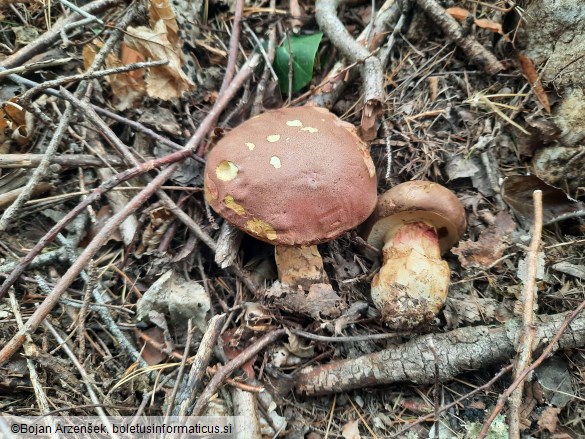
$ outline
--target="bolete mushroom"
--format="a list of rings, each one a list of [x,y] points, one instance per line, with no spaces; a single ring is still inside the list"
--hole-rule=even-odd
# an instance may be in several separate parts
[[[376,203],[376,182],[375,169],[366,144],[359,138],[353,125],[342,121],[326,109],[308,106],[269,111],[246,121],[226,134],[209,153],[204,174],[205,195],[210,206],[220,215],[241,230],[261,240],[276,246],[276,258],[280,281],[296,289],[299,285],[306,289],[312,283],[325,281],[326,277],[316,244],[331,240],[362,223],[372,212]]]
[[[381,269],[372,281],[371,292],[372,299],[387,324],[395,329],[409,329],[432,321],[443,305],[447,296],[450,279],[450,272],[447,262],[441,259],[442,255],[460,240],[466,228],[465,212],[462,204],[454,193],[439,184],[425,181],[410,181],[394,187],[380,196],[375,211],[364,226],[363,233],[369,244],[383,250],[383,260]]]

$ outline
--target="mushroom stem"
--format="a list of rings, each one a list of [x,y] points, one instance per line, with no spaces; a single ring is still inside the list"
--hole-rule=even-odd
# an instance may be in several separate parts
[[[313,283],[329,283],[323,265],[323,261],[316,245],[296,247],[290,246],[277,245],[275,248],[275,256],[280,282],[294,289],[300,286],[307,291]]]
[[[390,231],[384,238],[383,257],[383,266],[373,280],[371,293],[373,301],[388,324],[394,328],[407,329],[423,323],[430,323],[443,305],[447,296],[450,277],[450,271],[447,263],[441,259],[441,252],[438,237],[435,228],[423,222],[413,222],[401,226]]]

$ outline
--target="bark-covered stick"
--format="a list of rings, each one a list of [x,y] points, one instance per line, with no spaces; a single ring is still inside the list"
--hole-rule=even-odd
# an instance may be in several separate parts
[[[297,375],[295,388],[298,393],[310,395],[346,391],[367,386],[382,385],[405,381],[409,381],[419,384],[433,384],[435,374],[433,354],[428,347],[429,340],[432,340],[439,356],[439,377],[441,381],[448,380],[465,371],[476,370],[510,360],[516,354],[515,341],[521,332],[521,320],[513,319],[504,325],[496,327],[482,326],[461,328],[442,334],[430,334],[418,337],[406,343],[372,354],[319,366],[312,366],[300,370]],[[566,318],[567,313],[541,316],[534,320],[537,327],[536,337],[540,345],[547,344],[554,336]],[[569,325],[569,329],[560,339],[557,349],[573,348],[585,345],[585,316],[580,315]]]
[[[456,45],[460,47],[473,64],[475,64],[491,75],[501,72],[504,68],[503,64],[488,50],[482,45],[472,36],[466,35],[457,21],[443,9],[441,5],[435,0],[416,0],[416,3],[437,26],[445,33],[447,37],[452,39]]]

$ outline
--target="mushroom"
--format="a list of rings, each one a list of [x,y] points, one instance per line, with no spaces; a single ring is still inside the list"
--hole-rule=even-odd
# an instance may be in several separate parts
[[[421,181],[410,181],[394,187],[380,196],[375,211],[364,226],[363,233],[369,244],[383,250],[383,260],[381,269],[372,281],[371,290],[372,299],[387,324],[395,329],[409,329],[419,325],[432,322],[446,300],[450,278],[450,271],[448,265],[440,256],[460,240],[466,228],[465,212],[462,204],[453,192],[436,183]]]
[[[241,230],[261,240],[276,246],[276,261],[281,282],[293,288],[301,287],[307,289],[312,283],[327,282],[322,260],[316,245],[333,239],[362,223],[372,212],[376,203],[376,174],[367,145],[359,138],[353,125],[342,121],[326,109],[308,106],[273,110],[254,117],[227,133],[209,153],[204,174],[205,196],[210,206],[220,215]]]

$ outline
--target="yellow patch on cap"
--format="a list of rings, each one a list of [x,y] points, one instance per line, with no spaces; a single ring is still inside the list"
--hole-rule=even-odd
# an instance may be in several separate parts
[[[238,172],[238,168],[232,161],[222,160],[217,166],[215,170],[217,178],[223,181],[230,181],[237,177]]]
[[[301,131],[308,131],[310,133],[314,133],[318,132],[318,129],[313,127],[307,126],[309,127],[305,127],[301,128]]]
[[[234,196],[228,195],[226,195],[223,201],[225,206],[230,209],[234,211],[238,215],[242,216],[246,213],[244,207],[236,202],[233,197]]]
[[[246,222],[245,229],[251,233],[259,237],[265,238],[272,241],[276,239],[277,237],[276,231],[274,229],[271,225],[261,220],[257,219],[253,219]]]
[[[299,120],[290,120],[286,122],[287,125],[291,127],[302,127],[303,125],[301,121]]]
[[[250,142],[246,142],[245,144],[251,152],[255,147],[256,146],[255,144]]]
[[[277,134],[273,134],[275,135],[271,135],[267,136],[266,140],[271,143],[272,143],[276,142],[280,140],[281,136]]]
[[[278,156],[272,156],[270,160],[270,164],[276,168],[277,169],[281,168],[281,162]]]

